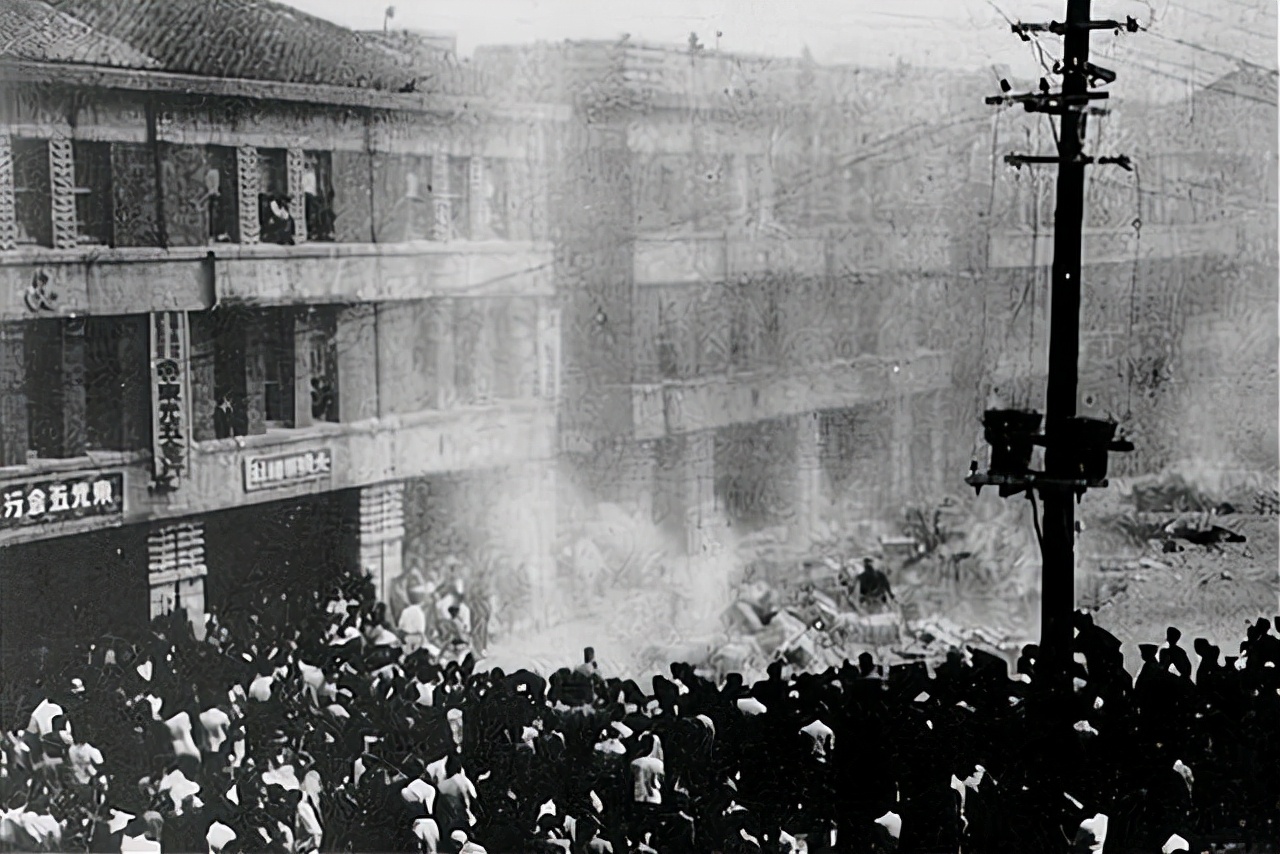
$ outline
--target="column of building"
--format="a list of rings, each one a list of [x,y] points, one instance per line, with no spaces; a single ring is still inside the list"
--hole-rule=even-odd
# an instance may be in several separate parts
[[[684,553],[691,558],[701,558],[713,552],[718,542],[718,527],[715,496],[715,430],[706,430],[669,438],[666,457],[658,475],[665,482],[664,489],[671,498],[671,509],[679,515],[684,536]]]
[[[910,497],[912,479],[911,450],[913,443],[914,424],[912,415],[911,398],[904,394],[898,394],[890,402],[891,427],[889,432],[890,486],[888,493],[891,501],[899,506]]]
[[[794,419],[795,465],[792,498],[792,521],[790,532],[792,541],[800,545],[807,545],[811,543],[819,521],[822,476],[821,459],[821,420],[818,412],[803,413]]]
[[[148,536],[148,580],[150,588],[150,615],[153,619],[179,608],[184,609],[198,637],[203,637],[205,618],[205,578],[208,574],[205,559],[204,525],[197,521],[186,521],[178,523],[161,525],[153,529]]]
[[[360,569],[372,577],[378,599],[385,602],[388,598],[391,584],[402,574],[405,531],[404,522],[404,484],[396,482],[361,487],[359,498],[359,528],[358,557]]]

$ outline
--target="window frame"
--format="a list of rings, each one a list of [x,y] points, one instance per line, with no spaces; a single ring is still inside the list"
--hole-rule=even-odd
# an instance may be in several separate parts
[[[54,246],[52,177],[49,159],[49,140],[12,136],[10,140],[10,150],[13,163],[13,191],[15,207],[15,244],[19,247],[33,246],[50,248]],[[38,179],[31,188],[24,186],[25,166],[33,161],[43,165],[36,170],[39,174],[30,176]],[[40,232],[32,235],[26,227],[30,217],[39,217]],[[24,204],[23,199],[33,194],[38,196],[33,208],[28,208],[31,202]],[[39,151],[22,149],[32,149],[39,145]]]
[[[72,140],[73,184],[76,240],[77,246],[114,246],[114,194],[111,143],[85,140]],[[103,206],[97,211],[92,210],[96,198]],[[86,215],[84,208],[90,206],[90,215]]]

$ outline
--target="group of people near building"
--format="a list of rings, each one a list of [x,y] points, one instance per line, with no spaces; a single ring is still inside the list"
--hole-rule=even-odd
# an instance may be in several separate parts
[[[410,566],[393,584],[384,621],[389,623],[388,631],[394,630],[409,653],[426,648],[433,656],[461,661],[467,654],[482,655],[487,645],[487,609],[481,603],[480,614],[474,614],[466,593],[466,586],[460,561],[447,560],[441,572],[428,574],[418,563]]]
[[[329,595],[308,598],[305,617],[279,621],[267,614],[230,624],[213,616],[200,640],[180,613],[157,621],[143,638],[94,644],[67,672],[54,674],[24,702],[23,727],[7,732],[0,758],[0,846],[7,850],[218,852],[256,851],[587,852],[1012,852],[1017,851],[1200,852],[1213,840],[1249,839],[1258,844],[1280,839],[1280,641],[1267,620],[1251,626],[1237,656],[1196,640],[1197,667],[1173,630],[1162,647],[1146,646],[1136,681],[1125,670],[1119,642],[1082,613],[1078,618],[1075,690],[1068,708],[1049,709],[1036,677],[1036,649],[1027,648],[1013,678],[995,656],[959,649],[933,671],[923,662],[882,670],[869,654],[821,673],[788,673],[780,661],[755,685],[732,674],[718,684],[679,663],[646,686],[601,675],[589,649],[580,664],[551,673],[478,671],[473,657],[451,662],[392,628],[367,579],[349,579]],[[1045,728],[1066,711],[1075,725],[1068,745]]]

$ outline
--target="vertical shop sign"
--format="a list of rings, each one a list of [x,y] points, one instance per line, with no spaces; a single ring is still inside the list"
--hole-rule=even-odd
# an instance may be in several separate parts
[[[159,312],[152,315],[151,331],[152,429],[153,443],[154,481],[158,487],[173,489],[179,485],[188,468],[190,425],[190,395],[187,316],[184,312]]]

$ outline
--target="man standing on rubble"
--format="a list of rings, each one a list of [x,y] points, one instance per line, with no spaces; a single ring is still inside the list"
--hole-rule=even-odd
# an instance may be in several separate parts
[[[895,598],[892,592],[888,577],[885,573],[876,567],[872,558],[866,557],[863,561],[863,570],[858,577],[859,595],[860,602],[863,608],[871,612],[878,612],[883,610],[887,607],[889,602]]]

